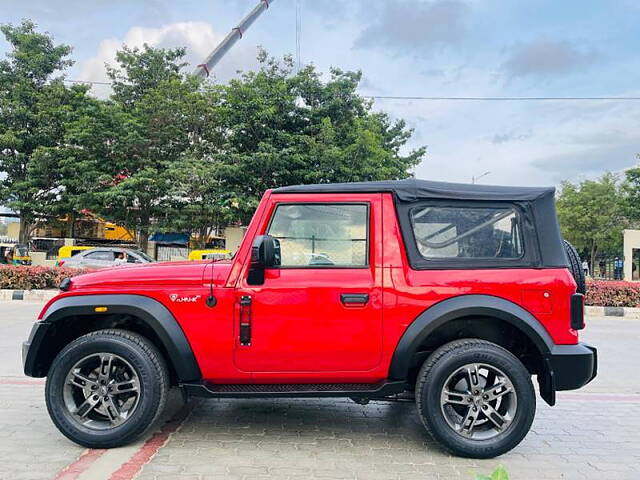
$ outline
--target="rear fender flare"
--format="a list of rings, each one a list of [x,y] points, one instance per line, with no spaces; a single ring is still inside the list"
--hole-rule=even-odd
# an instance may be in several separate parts
[[[197,361],[185,334],[173,315],[165,306],[155,299],[140,295],[118,294],[107,294],[105,295],[86,295],[63,297],[50,305],[40,322],[53,325],[58,321],[71,316],[97,315],[94,308],[98,306],[107,307],[109,314],[123,314],[135,316],[152,329],[159,339],[168,355],[167,362],[173,365],[179,382],[189,382],[201,380],[201,372]],[[37,352],[46,342],[46,336],[36,340],[40,345],[32,344],[30,348]]]
[[[471,294],[458,296],[444,300],[426,309],[411,323],[402,336],[393,355],[389,371],[389,378],[403,380],[408,378],[412,360],[417,352],[420,345],[429,335],[448,322],[461,318],[474,316],[493,317],[507,322],[522,331],[533,343],[544,359],[550,354],[554,344],[547,331],[533,315],[511,301],[496,296]]]

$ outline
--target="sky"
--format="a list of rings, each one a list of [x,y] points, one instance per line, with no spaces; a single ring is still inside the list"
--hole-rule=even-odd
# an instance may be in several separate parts
[[[223,82],[255,67],[258,45],[274,56],[296,53],[296,1],[300,12],[300,61],[326,73],[332,67],[363,72],[360,94],[374,96],[481,97],[548,97],[639,96],[640,40],[638,29],[640,2],[634,0],[527,0],[275,0],[215,69],[215,80]],[[597,177],[606,171],[620,172],[637,164],[640,151],[640,101],[435,101],[379,99],[373,107],[405,120],[415,132],[408,147],[427,146],[427,156],[414,172],[417,178],[465,183],[488,172],[478,183],[514,185],[549,185]],[[106,81],[104,62],[113,63],[115,53],[121,45],[187,46],[190,65],[198,64],[255,4],[258,0],[93,0],[0,0],[0,22],[16,23],[29,17],[58,41],[72,45],[75,64],[67,74],[68,79]],[[99,96],[108,95],[108,86],[94,86],[93,93]],[[0,56],[5,55],[8,45],[0,38]]]

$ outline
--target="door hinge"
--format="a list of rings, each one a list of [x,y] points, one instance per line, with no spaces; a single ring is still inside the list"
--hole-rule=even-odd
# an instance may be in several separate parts
[[[239,340],[241,345],[246,346],[250,346],[251,342],[251,327],[252,317],[251,306],[252,300],[250,296],[246,295],[240,297],[239,330]]]

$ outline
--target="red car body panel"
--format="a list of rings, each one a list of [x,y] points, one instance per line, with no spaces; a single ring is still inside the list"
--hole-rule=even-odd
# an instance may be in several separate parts
[[[40,319],[51,303],[65,296],[99,294],[137,294],[155,299],[171,311],[187,337],[205,379],[215,383],[373,383],[387,378],[392,357],[402,335],[414,319],[432,305],[455,296],[473,294],[493,295],[515,303],[528,311],[543,325],[555,344],[577,344],[579,335],[570,326],[570,298],[577,288],[568,268],[530,268],[459,270],[415,270],[409,267],[392,195],[388,193],[333,194],[329,197],[315,194],[275,194],[267,190],[232,261],[222,262],[185,262],[114,268],[74,277],[70,290],[51,300],[40,314]],[[253,237],[266,233],[275,205],[284,202],[353,202],[369,204],[369,265],[364,268],[283,268],[266,270],[264,284],[257,286],[246,283]],[[239,343],[240,297],[251,295],[252,339],[250,346]],[[367,293],[370,300],[363,306],[344,306],[340,300],[341,293]],[[211,291],[218,302],[214,308],[206,307],[205,300]]]

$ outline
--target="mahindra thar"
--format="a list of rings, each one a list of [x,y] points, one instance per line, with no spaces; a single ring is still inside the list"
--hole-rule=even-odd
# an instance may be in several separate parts
[[[348,397],[359,403],[396,397],[415,398],[417,413],[429,434],[454,454],[478,458],[495,457],[515,447],[529,431],[537,407],[532,377],[536,377],[542,399],[554,406],[557,391],[581,388],[596,376],[596,349],[579,341],[579,331],[584,328],[583,311],[584,276],[575,250],[561,238],[555,211],[553,188],[524,188],[453,184],[410,179],[406,180],[282,187],[265,192],[234,258],[222,260],[123,266],[64,279],[60,294],[45,306],[22,349],[25,375],[46,378],[46,404],[52,420],[65,436],[84,447],[106,448],[124,445],[141,436],[162,413],[169,388],[176,386],[188,395],[206,397]]]

